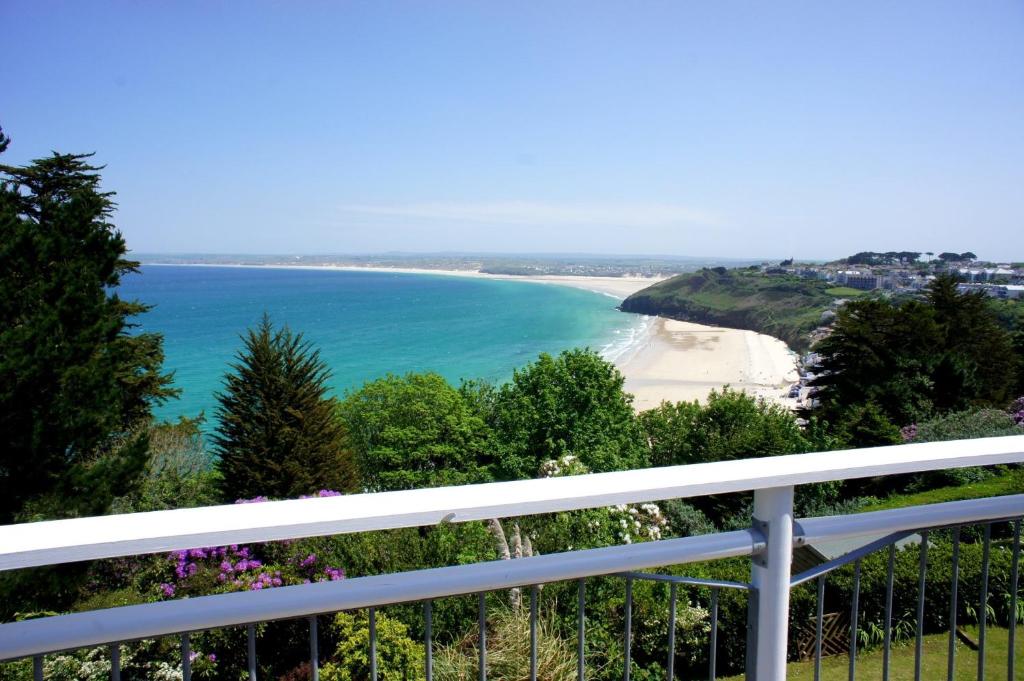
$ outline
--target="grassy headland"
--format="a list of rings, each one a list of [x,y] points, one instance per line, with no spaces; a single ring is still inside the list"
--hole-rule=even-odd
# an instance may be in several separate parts
[[[797,350],[807,349],[809,342],[808,333],[821,323],[821,315],[846,290],[835,288],[826,281],[801,278],[789,275],[768,275],[756,270],[715,267],[673,277],[629,296],[621,306],[624,311],[661,316],[686,321],[752,330],[779,338]]]

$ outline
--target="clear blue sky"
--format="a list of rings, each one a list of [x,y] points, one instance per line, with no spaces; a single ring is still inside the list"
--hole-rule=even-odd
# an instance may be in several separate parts
[[[121,207],[116,221],[134,251],[261,253],[403,251],[573,252],[831,258],[859,250],[973,250],[985,258],[1024,260],[1024,4],[1020,0],[895,2],[362,2],[66,2],[3,0],[0,4],[0,123],[14,141],[2,161],[20,164],[50,151],[95,151]]]

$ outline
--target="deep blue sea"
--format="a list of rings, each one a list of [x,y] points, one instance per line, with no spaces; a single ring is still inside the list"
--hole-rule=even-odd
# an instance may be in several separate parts
[[[216,403],[214,396],[231,361],[242,346],[241,335],[267,312],[276,324],[287,324],[317,346],[332,371],[331,385],[337,395],[389,373],[437,371],[455,385],[462,379],[480,378],[499,383],[510,379],[513,369],[534,360],[540,352],[556,353],[567,348],[588,346],[612,358],[625,351],[640,333],[643,318],[616,310],[617,300],[607,295],[556,285],[435,275],[363,271],[281,269],[265,267],[227,267],[143,265],[140,273],[124,278],[119,294],[154,306],[152,310],[138,318],[142,329],[164,334],[165,368],[174,372],[175,386],[183,390],[181,397],[155,410],[164,420],[204,413],[212,419]]]

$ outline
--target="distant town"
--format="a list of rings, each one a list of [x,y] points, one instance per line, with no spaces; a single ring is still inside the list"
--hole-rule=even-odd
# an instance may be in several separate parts
[[[1024,299],[1024,263],[996,263],[978,260],[974,253],[923,253],[907,252],[862,252],[841,260],[825,264],[802,264],[789,260],[776,264],[762,264],[761,269],[767,275],[795,275],[802,278],[823,280],[839,286],[862,291],[888,292],[894,295],[918,293],[940,274],[953,274],[961,281],[959,288],[961,292],[980,291],[992,297],[1002,299]]]

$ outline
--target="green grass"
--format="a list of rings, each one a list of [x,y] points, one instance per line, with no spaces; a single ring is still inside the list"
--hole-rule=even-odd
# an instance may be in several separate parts
[[[923,637],[923,646],[921,678],[926,681],[944,681],[947,677],[947,658],[948,634],[936,634]],[[1007,681],[1008,630],[990,627],[987,631],[985,658],[986,662],[985,681]],[[892,647],[890,666],[890,681],[913,681],[914,675],[915,645],[911,644]],[[882,666],[883,652],[879,649],[858,653],[855,679],[866,681],[875,681],[882,678]],[[977,679],[978,654],[958,641],[956,652],[956,668],[954,678],[958,681],[973,681]],[[845,681],[848,677],[849,657],[844,655],[823,658],[821,677],[822,681]],[[787,667],[787,678],[791,681],[814,681],[814,667],[813,660],[790,663]],[[1018,630],[1015,643],[1016,655],[1015,679],[1024,679],[1024,630]],[[977,630],[968,629],[972,638],[977,639]],[[737,681],[744,677],[730,677]]]
[[[826,289],[825,293],[838,297],[850,298],[862,296],[866,294],[866,291],[861,290],[849,287],[839,286],[841,287],[834,287]]]
[[[873,511],[907,507],[911,506],[1024,493],[1024,470],[1011,470],[999,473],[993,477],[976,483],[935,489],[913,494],[897,495],[871,502],[860,510]]]

